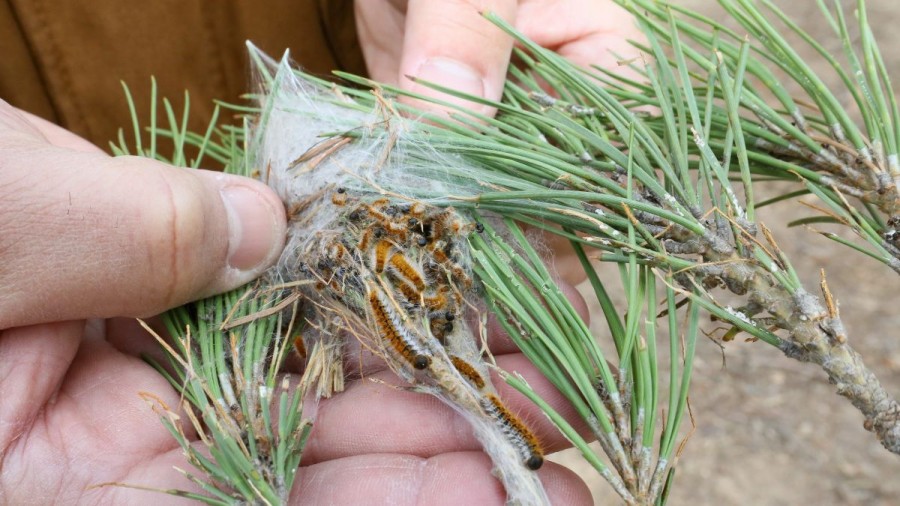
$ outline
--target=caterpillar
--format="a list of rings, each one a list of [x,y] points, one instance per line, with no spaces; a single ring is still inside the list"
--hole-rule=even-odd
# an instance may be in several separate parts
[[[430,352],[420,343],[416,342],[414,337],[406,328],[395,311],[383,304],[376,289],[370,287],[368,300],[371,311],[382,338],[389,342],[393,349],[416,369],[422,370],[427,368],[431,363]]]
[[[395,279],[393,285],[403,297],[412,307],[417,308],[422,304],[422,294],[414,287],[402,279]]]
[[[375,272],[380,273],[384,271],[388,256],[392,246],[390,242],[386,240],[381,240],[375,245],[374,252],[374,268]]]
[[[362,251],[368,250],[371,243],[373,233],[371,228],[367,228],[363,233],[357,248]]]
[[[522,457],[526,467],[532,470],[537,470],[543,465],[543,451],[538,440],[526,425],[508,410],[496,395],[488,393],[481,402],[483,409],[500,423],[503,433],[512,443]]]
[[[446,296],[443,292],[447,290],[442,288],[435,295],[428,297],[424,298],[425,306],[429,311],[437,311],[447,308],[448,300]]]
[[[484,388],[485,384],[484,380],[477,370],[470,364],[458,356],[450,355],[451,362],[460,374],[464,377],[478,389],[480,390]]]
[[[426,287],[425,282],[422,276],[418,271],[407,259],[403,254],[398,252],[393,254],[390,258],[389,263],[398,273],[401,276],[411,283],[420,292],[424,291]]]
[[[335,193],[333,193],[331,197],[332,203],[336,206],[343,206],[347,203],[348,197],[345,188],[341,187],[336,189]]]

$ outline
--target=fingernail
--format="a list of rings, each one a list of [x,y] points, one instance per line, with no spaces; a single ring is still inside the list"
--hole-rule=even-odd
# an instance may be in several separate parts
[[[229,247],[227,261],[230,266],[241,271],[254,271],[266,267],[275,260],[283,243],[284,227],[284,213],[281,204],[273,197],[244,184],[226,186],[219,191],[227,212],[229,233]]]
[[[422,80],[437,84],[461,92],[484,98],[485,88],[483,76],[470,66],[457,60],[441,57],[435,57],[427,60],[420,66],[414,76]],[[473,103],[460,98],[445,95],[440,98],[467,107],[472,107]],[[428,94],[433,95],[435,92],[424,85],[415,85],[415,90],[421,92],[428,89]]]

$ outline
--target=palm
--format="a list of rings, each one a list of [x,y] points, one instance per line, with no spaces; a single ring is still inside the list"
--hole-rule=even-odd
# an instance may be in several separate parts
[[[118,350],[107,341],[103,321],[94,321],[85,329],[83,321],[33,326],[7,330],[0,335],[3,376],[2,383],[4,406],[2,430],[4,439],[10,442],[3,456],[0,489],[5,495],[0,502],[11,504],[36,503],[40,504],[86,502],[132,503],[149,500],[148,492],[116,487],[91,488],[106,482],[120,482],[164,488],[191,486],[172,466],[185,464],[176,443],[137,393],[152,392],[171,405],[178,406],[177,395],[161,376],[139,359]]]

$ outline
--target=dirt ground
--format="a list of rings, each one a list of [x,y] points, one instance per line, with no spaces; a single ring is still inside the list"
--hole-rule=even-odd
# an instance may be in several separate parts
[[[765,343],[745,343],[740,338],[726,345],[727,365],[723,367],[721,350],[709,340],[699,340],[690,400],[697,426],[680,460],[670,504],[714,505],[733,504],[796,505],[887,505],[900,502],[900,458],[885,451],[872,434],[863,430],[861,414],[836,392],[818,366],[793,361]],[[885,267],[809,231],[783,227],[782,223],[810,213],[795,201],[766,208],[759,219],[771,228],[810,291],[817,290],[820,269],[825,268],[831,289],[838,299],[850,341],[890,392],[900,396],[900,313],[895,311],[892,293],[898,289],[897,275]],[[900,5],[893,0],[869,0],[869,17],[895,80],[900,81],[900,52],[890,51],[900,43],[900,33],[891,30],[900,19]],[[842,47],[822,19],[813,0],[775,1],[837,55]],[[620,501],[605,482],[575,454],[563,452],[552,459],[578,469],[591,485],[597,504],[615,504]],[[682,0],[686,4],[720,20],[721,13],[711,0]],[[808,61],[812,64],[818,60],[810,55]]]

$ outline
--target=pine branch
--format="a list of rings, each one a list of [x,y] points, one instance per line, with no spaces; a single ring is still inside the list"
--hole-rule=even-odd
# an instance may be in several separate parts
[[[852,347],[823,274],[820,299],[807,289],[755,211],[769,202],[812,194],[821,199],[826,220],[849,227],[866,243],[861,245],[829,236],[900,271],[899,113],[883,63],[859,2],[860,47],[854,47],[843,11],[823,9],[826,20],[843,42],[852,74],[766,0],[721,0],[741,33],[662,1],[620,0],[644,30],[643,59],[626,63],[644,79],[627,79],[608,69],[581,69],[522,37],[495,15],[486,17],[517,38],[522,48],[501,102],[496,103],[423,82],[441,91],[498,109],[495,119],[460,109],[450,118],[420,113],[392,100],[404,90],[341,73],[352,86],[336,86],[267,62],[259,53],[252,54],[263,83],[257,108],[242,109],[256,123],[191,134],[168,107],[169,130],[150,127],[175,141],[179,162],[186,146],[200,145],[201,153],[239,170],[266,167],[259,176],[280,188],[292,215],[292,246],[271,278],[299,287],[317,336],[300,342],[340,350],[338,327],[352,331],[403,378],[463,412],[483,438],[511,497],[541,498],[538,482],[520,464],[540,464],[540,452],[525,426],[504,409],[485,380],[488,362],[449,326],[444,311],[437,316],[421,309],[426,299],[439,300],[433,287],[408,289],[428,264],[446,275],[438,284],[463,301],[482,299],[527,357],[569,401],[603,448],[600,455],[517,375],[506,371],[501,377],[535,402],[628,505],[664,502],[684,440],[678,440],[685,415],[701,309],[744,332],[798,360],[815,363],[865,417],[865,424],[889,451],[900,454],[900,408]],[[615,356],[605,353],[554,284],[521,224],[559,234],[572,242],[598,299],[615,346]],[[179,386],[195,375],[206,381],[184,387],[186,398],[203,413],[211,386],[222,380],[215,352],[198,353],[185,341],[173,354],[184,372],[171,378]],[[830,64],[852,95],[863,122],[861,127],[779,33],[776,20],[798,35]],[[237,491],[249,499],[259,486],[282,496],[302,451],[302,442],[283,450],[292,458],[249,488],[241,475],[223,488],[213,479],[206,490],[224,504]],[[300,153],[272,155],[270,119],[296,115],[319,127],[312,139],[274,138]],[[754,185],[768,177],[800,182],[804,187],[766,202],[754,202]],[[627,303],[618,308],[595,271],[595,260],[618,266]],[[318,362],[320,394],[342,388],[340,351]],[[389,234],[407,265],[386,273],[387,253],[379,254],[364,230]],[[268,314],[240,322],[247,333],[284,345]],[[196,456],[191,463],[211,475],[222,476],[215,464],[247,453],[216,453],[213,463]],[[417,245],[395,216],[413,211],[425,242]],[[723,303],[711,291],[719,286],[742,298],[740,308]],[[657,340],[669,343],[670,363],[662,363],[656,355]],[[451,230],[435,240],[419,221]],[[221,352],[225,336],[213,331],[206,341]],[[325,209],[325,226],[309,229],[314,213]],[[244,435],[222,432],[223,443],[244,442]],[[138,154],[159,157],[154,146],[136,145]],[[180,310],[176,314],[202,327],[202,318]],[[783,83],[797,83],[804,96],[794,97]],[[265,302],[268,311],[279,307],[281,294]],[[661,391],[659,377],[669,372],[668,392]],[[289,175],[302,166],[302,185]],[[206,425],[217,427],[217,414],[210,414]],[[207,303],[219,308],[225,299],[215,298]],[[235,363],[247,349],[236,347]]]

